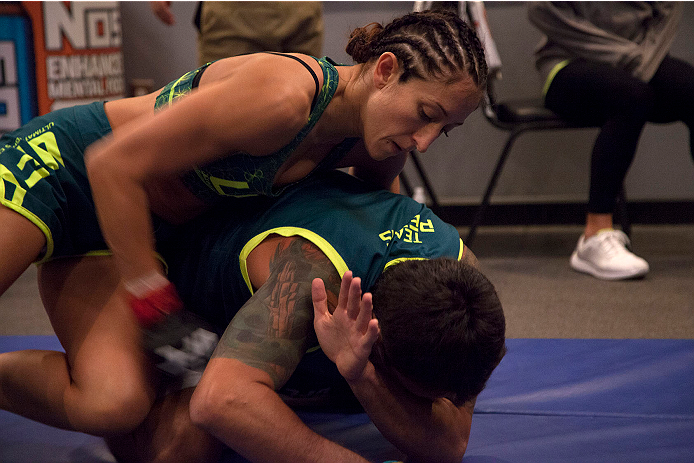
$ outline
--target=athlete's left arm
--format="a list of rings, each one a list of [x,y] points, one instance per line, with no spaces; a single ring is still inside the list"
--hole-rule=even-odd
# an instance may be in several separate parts
[[[350,163],[350,174],[351,174],[369,183],[395,193],[400,193],[399,179],[398,177],[404,166],[407,160],[407,154],[403,153],[383,160],[374,160],[368,153],[362,141],[359,141],[350,152],[347,159]]]

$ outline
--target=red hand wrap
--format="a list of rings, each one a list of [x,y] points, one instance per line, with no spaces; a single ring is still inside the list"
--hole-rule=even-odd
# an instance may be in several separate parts
[[[140,325],[147,328],[164,319],[167,315],[177,312],[183,308],[183,304],[179,297],[173,283],[168,283],[166,286],[150,292],[144,297],[140,298],[130,295],[129,299],[129,303]]]

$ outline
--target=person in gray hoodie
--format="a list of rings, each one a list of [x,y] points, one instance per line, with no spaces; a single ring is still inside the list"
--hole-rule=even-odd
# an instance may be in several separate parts
[[[682,2],[529,2],[528,18],[544,35],[536,50],[536,66],[545,83],[543,91],[546,106],[564,118],[580,125],[601,127],[591,157],[590,189],[585,229],[570,260],[572,268],[601,279],[614,280],[642,277],[649,272],[648,262],[631,252],[629,239],[623,232],[613,229],[613,212],[619,191],[634,157],[640,134],[646,122],[665,123],[683,121],[690,129],[690,149],[694,157],[694,142],[691,137],[694,120],[694,67],[688,63],[668,55],[684,10]]]

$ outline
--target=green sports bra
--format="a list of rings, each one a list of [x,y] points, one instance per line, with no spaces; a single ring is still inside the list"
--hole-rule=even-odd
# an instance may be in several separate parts
[[[255,156],[239,151],[183,174],[182,179],[187,188],[200,199],[207,203],[213,203],[224,197],[269,196],[277,196],[296,182],[274,189],[272,184],[278,170],[300,143],[312,129],[333,97],[338,85],[339,76],[334,62],[327,57],[316,59],[323,71],[324,84],[319,90],[317,77],[311,68],[301,60],[291,55],[272,53],[297,60],[309,70],[316,83],[316,93],[313,100],[311,113],[305,126],[300,130],[292,141],[276,152],[266,156]],[[211,62],[170,83],[160,92],[155,103],[155,109],[166,107],[176,99],[187,94],[196,87],[202,74]],[[333,148],[310,174],[333,168],[352,148],[358,139],[349,137]]]

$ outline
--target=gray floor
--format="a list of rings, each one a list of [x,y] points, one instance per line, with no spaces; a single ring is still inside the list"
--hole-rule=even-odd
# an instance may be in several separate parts
[[[694,226],[634,226],[632,233],[633,250],[649,262],[651,270],[645,279],[613,282],[603,281],[574,271],[569,267],[568,260],[581,231],[580,227],[503,227],[481,230],[472,248],[480,260],[484,271],[497,288],[507,316],[508,337],[553,338],[694,338]]]
[[[509,338],[694,338],[694,225],[680,226],[637,226],[633,228],[632,239],[635,251],[650,262],[651,271],[645,279],[630,281],[606,282],[572,271],[567,263],[580,232],[580,227],[481,227],[473,247],[485,272],[497,288],[507,315]],[[0,335],[52,334],[52,329],[42,309],[36,286],[36,270],[32,266],[0,299]],[[461,229],[464,237],[467,230]]]

